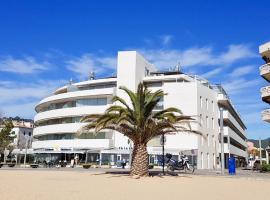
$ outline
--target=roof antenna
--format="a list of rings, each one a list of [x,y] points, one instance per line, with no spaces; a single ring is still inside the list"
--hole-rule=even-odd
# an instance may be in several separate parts
[[[95,78],[95,72],[94,71],[90,71],[89,76],[89,80],[94,80]]]
[[[175,67],[175,71],[180,72],[181,70],[181,66],[179,61]]]
[[[74,79],[70,78],[69,83],[69,85],[72,85],[73,84],[73,80]]]

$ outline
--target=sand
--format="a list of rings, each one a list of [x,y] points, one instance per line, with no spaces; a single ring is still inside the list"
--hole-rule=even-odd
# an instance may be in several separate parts
[[[233,200],[237,199],[250,200],[260,199],[261,200],[270,200],[270,179],[241,178],[197,176],[195,175],[191,176],[165,177],[150,177],[138,179],[133,179],[125,175],[107,174],[100,174],[84,171],[66,171],[20,170],[0,170],[0,200],[52,200],[56,199],[75,200],[89,199],[106,200],[142,200],[146,199],[151,200],[177,200],[184,199],[191,200],[195,199],[220,200]]]

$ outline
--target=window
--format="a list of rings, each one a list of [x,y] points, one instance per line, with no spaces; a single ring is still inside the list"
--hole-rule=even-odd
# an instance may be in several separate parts
[[[208,133],[207,136],[207,146],[210,146],[210,138]]]
[[[212,126],[213,130],[215,127],[214,122],[214,118],[212,118]]]
[[[199,118],[200,122],[201,127],[203,124],[202,114],[200,114],[200,120]]]
[[[79,106],[77,107],[82,106],[97,105],[106,105],[107,103],[107,98],[92,98],[90,99],[80,99],[76,101],[76,106]]]
[[[29,132],[28,135],[31,136],[31,132]]]
[[[209,118],[210,117],[206,116],[206,127],[209,128]]]
[[[214,102],[212,100],[212,110],[214,113]]]
[[[200,106],[202,109],[203,105],[203,100],[201,95],[200,97]]]
[[[207,111],[209,107],[208,103],[208,99],[206,99],[206,107]]]
[[[215,138],[213,134],[212,137],[212,144],[215,148]]]

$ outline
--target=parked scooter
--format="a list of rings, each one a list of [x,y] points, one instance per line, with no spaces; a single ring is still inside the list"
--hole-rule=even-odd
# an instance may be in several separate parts
[[[190,163],[189,165],[189,161],[187,156],[185,155],[181,155],[180,159],[181,160],[177,161],[173,159],[172,160],[172,155],[170,154],[166,154],[166,158],[168,159],[167,162],[167,170],[172,171],[172,172],[176,170],[184,170],[186,172],[194,173],[195,169]]]

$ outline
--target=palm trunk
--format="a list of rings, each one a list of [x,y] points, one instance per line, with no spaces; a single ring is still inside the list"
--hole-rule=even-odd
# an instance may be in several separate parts
[[[147,146],[146,144],[136,143],[135,142],[133,151],[132,156],[131,170],[130,175],[147,176],[149,175],[148,168],[148,159]]]

